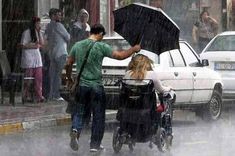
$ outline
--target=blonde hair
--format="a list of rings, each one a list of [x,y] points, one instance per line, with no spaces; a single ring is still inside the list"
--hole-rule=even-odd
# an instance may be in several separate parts
[[[146,56],[141,54],[137,54],[137,55],[133,57],[128,66],[128,70],[130,70],[130,77],[134,79],[144,80],[143,79],[145,78],[147,71],[149,71],[153,70],[152,67],[153,61],[151,60]]]

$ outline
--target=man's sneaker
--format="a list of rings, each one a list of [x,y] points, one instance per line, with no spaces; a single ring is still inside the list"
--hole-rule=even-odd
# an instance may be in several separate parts
[[[96,148],[92,148],[91,147],[90,152],[98,152],[98,149]]]
[[[66,101],[61,97],[57,98],[54,98],[55,101]]]
[[[73,130],[70,134],[71,139],[70,144],[71,149],[75,151],[77,151],[79,147],[78,146],[78,139],[77,141],[78,137],[78,132]]]
[[[99,150],[104,150],[104,146],[100,145]]]
[[[104,150],[104,146],[100,145],[100,147],[98,148],[90,148],[90,152],[96,152]]]

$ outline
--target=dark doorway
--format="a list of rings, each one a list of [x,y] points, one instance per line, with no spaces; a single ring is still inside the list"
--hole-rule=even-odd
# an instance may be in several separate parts
[[[6,50],[7,54],[11,67],[11,69],[15,70],[19,70],[20,59],[20,55],[21,51],[17,48],[17,44],[20,42],[21,34],[23,31],[27,26],[29,22],[29,21],[34,14],[34,6],[35,1],[33,0],[2,0],[2,30],[3,36],[2,34],[3,44],[3,49]]]

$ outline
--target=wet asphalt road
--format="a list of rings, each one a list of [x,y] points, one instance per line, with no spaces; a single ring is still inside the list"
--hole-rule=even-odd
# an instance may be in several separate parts
[[[69,126],[53,127],[14,134],[2,135],[0,137],[0,156],[91,156],[95,155],[104,156],[157,156],[161,155],[172,156],[233,156],[235,152],[235,109],[228,109],[223,112],[222,119],[211,123],[206,122],[197,117],[192,112],[184,111],[180,114],[186,118],[174,118],[173,125],[174,136],[173,145],[170,152],[163,154],[159,152],[156,146],[152,149],[149,148],[147,143],[136,144],[136,145],[132,154],[125,144],[119,154],[114,154],[112,147],[112,135],[114,127],[107,127],[103,141],[103,145],[105,146],[106,150],[93,155],[89,151],[89,143],[90,131],[86,129],[83,133],[80,140],[80,148],[78,152],[75,152],[70,149],[69,144],[70,139],[68,134],[69,130]]]

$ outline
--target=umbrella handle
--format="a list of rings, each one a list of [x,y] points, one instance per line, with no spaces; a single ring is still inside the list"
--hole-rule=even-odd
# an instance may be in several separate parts
[[[137,38],[135,43],[138,44],[140,44],[141,45],[143,38],[144,35],[140,36],[139,34],[138,38]]]
[[[142,40],[143,42],[144,35],[142,35],[139,43],[141,46]]]
[[[137,38],[137,41],[135,43],[137,43],[141,45],[142,42],[144,37],[144,31],[145,31],[146,23],[144,25],[143,27],[142,33],[139,34],[138,38]],[[143,34],[142,36],[141,34]],[[140,36],[141,35],[141,36]]]

